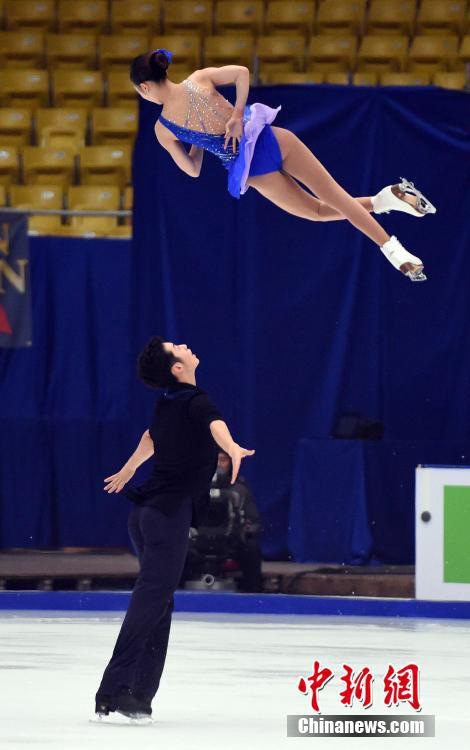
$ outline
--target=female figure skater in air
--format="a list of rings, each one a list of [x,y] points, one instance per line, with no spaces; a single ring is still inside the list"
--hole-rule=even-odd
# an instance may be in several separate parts
[[[291,214],[314,221],[348,220],[375,243],[394,267],[414,281],[426,281],[421,260],[407,251],[394,235],[390,237],[371,215],[397,210],[419,217],[437,211],[412,183],[401,177],[401,183],[384,187],[376,196],[353,198],[340,186],[301,140],[292,131],[271,125],[281,107],[274,109],[260,103],[246,106],[250,83],[248,68],[235,65],[203,68],[194,72],[178,85],[167,77],[167,70],[172,58],[169,50],[159,49],[135,58],[130,67],[130,78],[140,96],[164,107],[155,126],[156,139],[169,153],[180,168],[192,177],[199,177],[204,150],[208,150],[220,158],[228,173],[228,191],[237,199],[251,186],[272,202]],[[216,86],[236,84],[236,102],[234,106],[217,91]],[[182,142],[192,144],[188,153]],[[306,186],[311,192],[302,188],[299,182]]]

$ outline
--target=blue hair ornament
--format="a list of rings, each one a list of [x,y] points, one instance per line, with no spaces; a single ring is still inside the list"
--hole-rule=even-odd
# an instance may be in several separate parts
[[[169,63],[169,65],[172,61],[172,53],[166,49],[165,48],[162,48],[154,50],[152,54],[159,53],[163,53],[167,56]]]

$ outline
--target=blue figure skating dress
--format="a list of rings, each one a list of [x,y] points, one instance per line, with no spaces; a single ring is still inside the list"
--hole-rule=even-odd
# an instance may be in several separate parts
[[[249,176],[254,176],[280,170],[282,165],[282,155],[276,138],[270,126],[281,107],[274,109],[258,102],[245,107],[243,119],[244,132],[240,140],[237,153],[233,152],[231,138],[224,151],[225,136],[222,132],[225,124],[232,112],[232,106],[218,91],[210,92],[187,78],[182,83],[187,93],[187,101],[182,112],[175,112],[170,120],[160,114],[159,121],[172,132],[181,141],[195,145],[216,155],[228,171],[228,192],[237,199],[248,190],[247,180]],[[177,123],[183,121],[183,125]]]

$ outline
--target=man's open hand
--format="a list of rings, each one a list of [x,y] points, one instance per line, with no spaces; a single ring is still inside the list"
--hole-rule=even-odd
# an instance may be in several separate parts
[[[254,455],[255,450],[250,450],[243,448],[237,444],[235,442],[228,452],[232,462],[232,472],[231,485],[235,482],[240,468],[241,460],[246,457]]]
[[[105,479],[105,485],[104,490],[109,493],[116,492],[120,492],[126,483],[131,479],[136,470],[126,465],[117,473],[112,475]]]

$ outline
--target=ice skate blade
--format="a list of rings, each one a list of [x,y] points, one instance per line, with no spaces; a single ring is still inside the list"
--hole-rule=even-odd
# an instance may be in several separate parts
[[[115,711],[116,712],[111,712],[107,715],[103,714],[94,714],[89,720],[91,723],[127,726],[130,725],[143,726],[147,726],[155,723],[153,717],[146,715],[142,715],[138,717],[130,717]]]
[[[411,272],[413,271],[409,271],[404,274],[408,277],[409,277],[412,282],[422,282],[427,280],[427,276],[425,275],[423,271],[419,271]]]
[[[412,182],[403,177],[400,177],[399,189],[403,192],[411,193],[413,195],[417,198],[417,202],[415,211],[415,215],[419,216],[423,216],[428,213],[436,213],[436,209],[430,201],[416,188]]]

